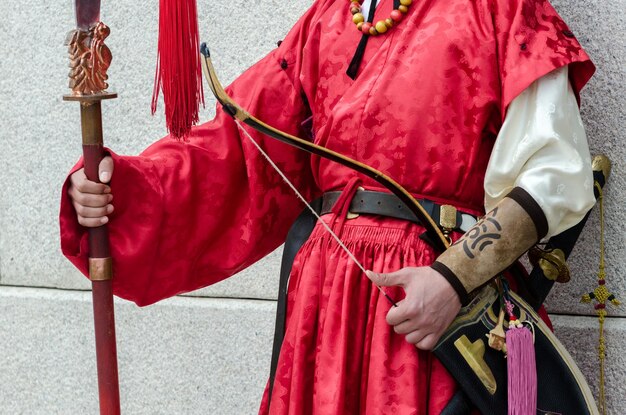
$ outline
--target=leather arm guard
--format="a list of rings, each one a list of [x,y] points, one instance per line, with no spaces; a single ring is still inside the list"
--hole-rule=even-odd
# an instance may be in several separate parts
[[[540,206],[523,188],[516,187],[461,238],[440,256],[431,266],[448,280],[458,294],[463,306],[471,300],[469,293],[480,287],[504,270],[547,234],[548,228],[547,219]]]

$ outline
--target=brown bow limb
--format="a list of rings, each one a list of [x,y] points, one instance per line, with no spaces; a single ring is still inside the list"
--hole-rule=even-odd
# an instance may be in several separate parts
[[[211,89],[217,100],[228,114],[264,134],[300,149],[346,166],[375,180],[397,196],[418,219],[425,227],[430,241],[439,252],[445,251],[450,244],[434,221],[419,203],[407,190],[394,180],[383,173],[367,165],[334,151],[281,131],[257,119],[242,108],[228,96],[218,79],[210,58],[210,53],[206,43],[202,43],[201,48],[203,71]]]

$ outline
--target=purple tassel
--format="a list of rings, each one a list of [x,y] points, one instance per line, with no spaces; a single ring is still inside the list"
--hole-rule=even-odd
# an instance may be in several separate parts
[[[519,322],[519,320],[514,320],[509,323],[509,329],[506,333],[507,361],[508,375],[508,415],[535,415],[537,411],[537,379],[535,353],[533,338],[533,334],[530,329]]]

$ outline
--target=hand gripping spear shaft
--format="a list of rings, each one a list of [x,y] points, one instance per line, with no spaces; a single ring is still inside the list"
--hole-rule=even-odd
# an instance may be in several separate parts
[[[70,86],[72,93],[62,97],[67,101],[76,101],[80,102],[82,139],[85,175],[90,181],[99,182],[98,171],[99,164],[104,156],[102,127],[101,100],[116,98],[117,94],[106,92],[108,86],[106,73],[112,58],[111,54],[104,41],[110,32],[109,28],[99,21],[100,0],[75,0],[77,28],[68,33],[66,40],[70,57]],[[120,407],[114,315],[112,288],[112,263],[109,246],[108,229],[105,225],[88,229],[89,245],[89,277],[92,282],[92,287],[100,411],[100,415],[120,415]]]

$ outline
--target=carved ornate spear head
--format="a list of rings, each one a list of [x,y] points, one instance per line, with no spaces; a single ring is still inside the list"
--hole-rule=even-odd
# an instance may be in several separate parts
[[[106,93],[108,75],[106,73],[112,60],[112,56],[108,48],[104,43],[104,39],[109,35],[110,29],[103,23],[99,21],[100,15],[100,0],[75,0],[75,11],[77,28],[69,33],[66,38],[70,60],[69,86],[72,90],[72,95],[77,96],[93,95]]]

